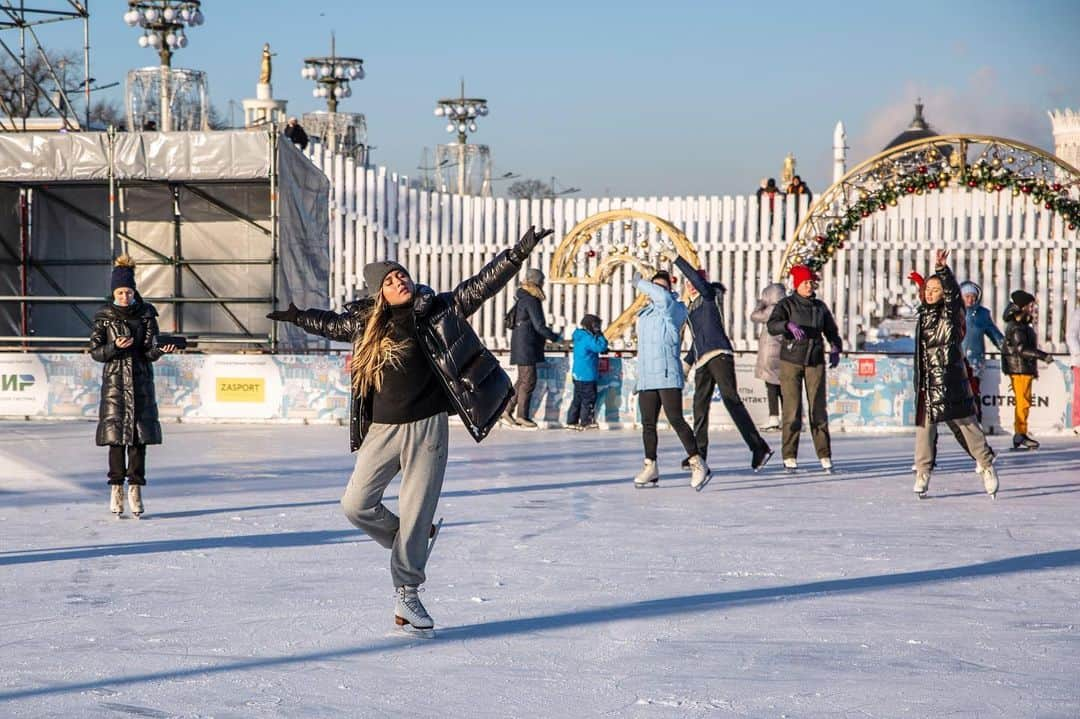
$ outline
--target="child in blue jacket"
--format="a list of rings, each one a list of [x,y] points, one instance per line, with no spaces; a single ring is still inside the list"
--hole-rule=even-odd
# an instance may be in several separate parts
[[[594,418],[594,410],[596,402],[599,373],[599,355],[608,350],[608,341],[601,331],[601,320],[597,315],[587,314],[580,320],[580,327],[575,330],[572,336],[573,350],[572,374],[574,387],[573,396],[567,419],[566,429],[581,430],[598,427]]]

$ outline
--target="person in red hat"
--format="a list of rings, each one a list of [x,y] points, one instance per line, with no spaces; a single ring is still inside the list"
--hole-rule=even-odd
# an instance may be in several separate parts
[[[778,302],[767,323],[768,333],[781,337],[780,364],[781,393],[784,398],[782,409],[782,454],[786,471],[791,474],[796,470],[799,439],[801,434],[804,384],[809,406],[809,423],[817,455],[825,472],[831,473],[833,468],[826,402],[825,339],[832,347],[828,353],[829,368],[838,366],[842,349],[842,341],[832,314],[826,304],[816,297],[815,291],[819,277],[806,265],[796,265],[790,269],[794,292]]]

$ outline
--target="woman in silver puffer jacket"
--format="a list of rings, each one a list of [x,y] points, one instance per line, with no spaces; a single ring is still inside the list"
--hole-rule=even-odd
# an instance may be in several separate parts
[[[768,320],[775,306],[786,294],[785,285],[778,283],[773,283],[764,288],[757,304],[750,316],[751,321],[763,324],[759,340],[755,369],[755,376],[765,382],[767,390],[769,413],[769,419],[762,430],[778,430],[780,426],[780,405],[781,397],[779,371],[779,359],[782,340],[782,336],[770,334],[764,325]]]

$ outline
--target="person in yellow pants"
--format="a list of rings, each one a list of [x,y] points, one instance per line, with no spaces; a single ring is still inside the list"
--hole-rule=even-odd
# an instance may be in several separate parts
[[[1028,419],[1032,402],[1032,382],[1038,375],[1037,361],[1052,362],[1052,356],[1037,348],[1037,336],[1032,324],[1037,308],[1035,297],[1024,290],[1017,290],[1010,295],[1011,302],[1005,310],[1004,317],[1006,324],[1004,345],[1002,349],[1002,371],[1010,376],[1015,402],[1013,449],[1036,450],[1041,445],[1028,435]]]

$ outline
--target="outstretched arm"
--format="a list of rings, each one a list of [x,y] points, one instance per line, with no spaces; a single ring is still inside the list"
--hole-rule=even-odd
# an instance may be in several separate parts
[[[674,263],[679,270],[702,297],[709,301],[714,301],[716,293],[715,288],[698,273],[685,259],[680,256],[676,256]]]
[[[270,320],[293,323],[308,333],[339,342],[351,342],[356,334],[363,331],[366,314],[349,312],[339,314],[329,310],[312,309],[300,310],[290,301],[288,309],[273,311],[265,316]]]
[[[539,233],[531,226],[514,247],[499,254],[476,274],[456,287],[451,294],[458,311],[462,316],[467,317],[476,312],[484,302],[499,292],[519,271],[537,244],[555,231],[543,228]]]

